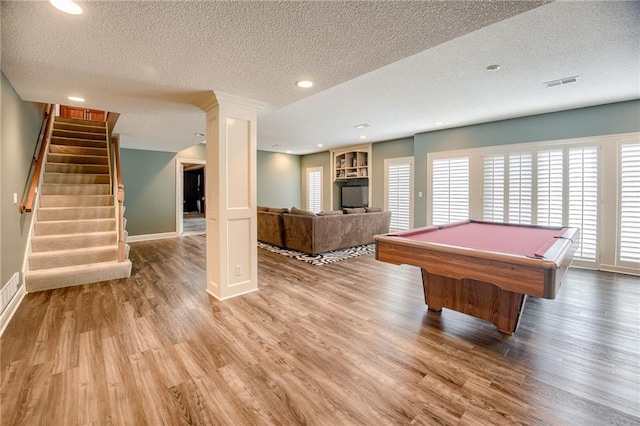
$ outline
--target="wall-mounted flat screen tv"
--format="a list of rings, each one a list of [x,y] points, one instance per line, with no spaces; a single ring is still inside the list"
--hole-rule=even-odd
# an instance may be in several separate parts
[[[368,207],[368,186],[341,186],[341,203],[342,207],[346,207],[350,208],[357,207]]]

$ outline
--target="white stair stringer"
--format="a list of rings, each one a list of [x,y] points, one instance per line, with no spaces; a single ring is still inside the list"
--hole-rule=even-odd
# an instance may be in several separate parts
[[[105,123],[56,117],[43,178],[34,228],[28,258],[28,269],[25,273],[26,291],[31,292],[99,282],[130,277],[132,265],[129,259],[129,246],[125,244],[125,262],[117,262],[118,246],[117,240],[115,196],[111,194],[107,137]]]

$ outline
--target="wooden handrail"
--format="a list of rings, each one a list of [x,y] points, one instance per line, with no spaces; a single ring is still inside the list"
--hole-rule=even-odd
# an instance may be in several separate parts
[[[120,113],[111,112],[107,112],[106,120],[108,136],[111,141],[113,130],[119,118],[120,114]]]
[[[46,119],[45,131],[39,135],[38,141],[36,143],[36,151],[38,143],[40,143],[40,148],[37,155],[32,158],[32,166],[35,165],[33,174],[31,177],[31,181],[28,185],[28,189],[26,193],[26,201],[20,203],[20,213],[32,212],[35,199],[36,191],[40,176],[45,155],[48,148],[54,120],[55,110],[55,104],[49,104]]]
[[[125,196],[123,183],[122,183],[119,147],[119,136],[113,136],[111,139],[114,151],[114,167],[117,189],[117,231],[118,253],[118,262],[123,262],[125,258],[126,243],[124,237],[124,219],[123,215],[124,211],[123,204]]]
[[[112,138],[114,145],[114,155],[115,169],[117,182],[119,186],[122,185],[121,169],[120,160],[120,156],[119,149],[120,151],[119,142],[119,136],[115,136]]]

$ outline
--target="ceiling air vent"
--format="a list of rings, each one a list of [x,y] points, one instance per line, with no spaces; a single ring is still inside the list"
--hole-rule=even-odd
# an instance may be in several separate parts
[[[576,82],[578,76],[572,76],[570,77],[566,77],[561,79],[550,81],[548,81],[544,83],[543,84],[548,88],[565,84]]]

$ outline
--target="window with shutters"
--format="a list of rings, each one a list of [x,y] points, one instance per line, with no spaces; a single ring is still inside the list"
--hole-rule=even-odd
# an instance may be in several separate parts
[[[505,164],[505,159],[504,155],[488,155],[483,157],[483,219],[489,221],[500,222],[504,222],[504,208],[505,172],[504,168]]]
[[[537,225],[562,226],[563,222],[564,187],[563,158],[563,149],[556,149],[552,150],[537,151],[537,204],[536,208],[537,212]]]
[[[321,167],[306,168],[307,182],[307,209],[315,213],[316,213],[322,210],[322,182],[323,168]]]
[[[618,246],[618,260],[624,262],[636,262],[640,263],[640,143],[623,143],[620,145],[619,164],[620,173],[619,182],[619,209],[620,215],[619,219]]]
[[[619,135],[579,138],[568,140],[506,145],[427,154],[429,171],[427,186],[427,225],[436,225],[469,218],[501,222],[550,226],[567,226],[580,228],[580,242],[573,259],[574,266],[640,275],[640,133],[629,133]]]
[[[509,155],[508,160],[508,223],[528,224],[532,223],[532,153],[514,153]]]
[[[391,212],[390,230],[395,231],[411,229],[413,225],[413,157],[385,159],[385,209]]]
[[[448,223],[461,220],[465,220],[469,218],[469,157],[457,157],[455,158],[433,159],[432,164],[431,207],[431,223],[435,225]]]
[[[598,228],[598,150],[596,146],[588,146],[584,147],[569,147],[568,154],[568,226],[580,228],[581,243],[575,254],[575,258],[592,261],[596,261],[597,250]]]

